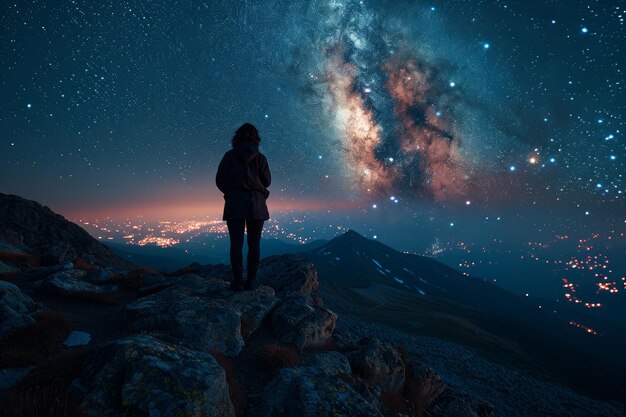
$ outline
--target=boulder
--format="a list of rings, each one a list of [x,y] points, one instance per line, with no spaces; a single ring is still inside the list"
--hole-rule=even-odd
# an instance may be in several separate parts
[[[4,281],[0,281],[0,338],[16,329],[34,324],[36,320],[31,316],[35,309],[35,305],[32,299],[26,295],[14,284]]]
[[[271,313],[271,325],[280,342],[291,345],[301,351],[310,348],[321,347],[326,345],[331,342],[337,318],[337,314],[328,309],[318,305],[309,305],[304,297],[292,294],[281,302],[277,308]]]
[[[0,369],[0,392],[11,388],[23,381],[30,373],[36,367],[32,366],[27,367],[15,368],[8,368]]]
[[[419,387],[420,398],[419,401],[424,409],[428,409],[439,397],[445,390],[446,386],[440,376],[432,369],[422,365],[412,363],[409,367],[408,372],[407,372]]]
[[[83,279],[87,273],[82,270],[73,269],[66,271],[62,271],[55,273],[41,283],[40,288],[41,289],[57,295],[75,297],[85,295],[101,295],[107,293],[105,289],[93,284],[87,282]]]
[[[375,385],[385,389],[399,389],[403,386],[405,379],[405,366],[399,353],[392,345],[377,338],[362,338],[360,349],[349,354],[350,364],[354,374],[362,378],[365,382],[371,386]]]
[[[228,289],[228,282],[217,280],[206,281],[199,279],[188,279],[190,286],[178,284],[151,295],[141,298],[127,306],[131,330],[155,332],[186,344],[194,348],[209,351],[216,350],[227,355],[237,355],[245,345],[241,332],[242,319],[245,318],[247,331],[251,332],[255,330],[278,301],[271,288],[263,287],[253,291],[234,293]]]
[[[307,355],[304,360],[306,366],[312,367],[318,369],[323,373],[329,375],[348,374],[352,373],[348,359],[340,353],[335,351],[330,351]]]
[[[85,361],[86,366],[78,379],[73,383],[72,387],[81,399],[81,409],[88,410],[89,417],[122,416],[161,416],[226,417],[235,416],[224,371],[210,354],[190,351],[183,347],[161,341],[149,335],[137,335],[110,343],[91,352]]]
[[[287,254],[267,257],[261,260],[257,276],[259,284],[269,286],[273,288],[278,296],[282,299],[285,292],[294,292],[304,296],[309,305],[322,305],[322,300],[318,290],[319,282],[315,265],[301,256]]]
[[[80,331],[71,331],[63,343],[65,346],[70,347],[85,345],[89,344],[91,340],[91,336],[89,333]]]
[[[380,412],[338,376],[326,374],[318,369],[310,367],[290,367],[279,370],[266,388],[263,394],[260,417],[288,417],[292,416],[307,417],[329,416],[360,417],[383,417]]]
[[[65,271],[72,270],[74,266],[72,262],[66,262],[47,266],[31,268],[24,271],[24,276],[31,280],[35,280],[44,278],[54,273],[61,271]]]
[[[336,328],[333,332],[333,340],[338,350],[343,351],[350,351],[359,350],[361,337],[353,332],[343,328]]]

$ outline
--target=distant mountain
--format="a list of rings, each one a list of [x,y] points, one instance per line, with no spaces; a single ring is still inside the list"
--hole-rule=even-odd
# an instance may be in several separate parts
[[[164,248],[153,245],[138,246],[112,242],[105,242],[108,247],[119,256],[137,265],[150,268],[170,271],[178,269],[195,262],[205,264],[228,263],[228,239],[216,239],[212,236],[198,237],[191,241]],[[282,254],[296,254],[311,251],[325,244],[327,240],[317,240],[303,244],[297,244],[289,243],[279,239],[271,238],[263,238],[261,248],[263,257]],[[244,244],[244,254],[246,249]]]
[[[176,246],[163,248],[155,245],[148,245],[142,246],[108,242],[105,244],[117,255],[139,266],[168,271],[179,269],[193,262],[198,262],[204,264],[214,264],[224,262],[222,254],[216,251],[205,250],[205,254],[190,253],[184,249]]]
[[[469,277],[433,259],[417,255],[401,253],[377,241],[368,239],[351,230],[316,249],[305,254],[316,266],[320,283],[320,292],[328,305],[339,313],[350,314],[364,320],[380,323],[409,333],[438,337],[481,348],[508,363],[537,369],[564,376],[577,385],[601,394],[612,392],[617,396],[620,375],[626,370],[626,360],[619,358],[626,329],[613,327],[610,335],[598,337],[587,334],[552,315],[550,310],[541,310],[533,303],[480,278]]]
[[[44,206],[34,201],[28,200],[15,195],[0,194],[0,251],[10,251],[14,249],[26,251],[37,258],[43,263],[55,263],[67,261],[74,261],[80,258],[86,262],[99,266],[126,269],[134,267],[131,263],[122,259],[105,246],[88,234],[85,230]]]

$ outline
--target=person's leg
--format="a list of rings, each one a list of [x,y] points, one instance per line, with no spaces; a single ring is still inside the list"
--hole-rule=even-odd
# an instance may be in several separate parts
[[[245,220],[241,219],[234,220],[227,220],[227,225],[229,233],[230,243],[230,261],[233,274],[233,280],[230,285],[231,290],[238,291],[242,289],[243,261],[242,249],[243,249],[244,234]]]
[[[244,284],[244,289],[249,290],[253,288],[256,275],[259,263],[260,255],[260,242],[264,220],[246,219],[248,253],[247,256],[247,278]]]

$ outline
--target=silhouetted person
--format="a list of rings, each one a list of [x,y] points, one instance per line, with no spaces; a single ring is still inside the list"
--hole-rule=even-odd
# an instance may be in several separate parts
[[[253,288],[260,257],[260,242],[264,220],[270,219],[266,204],[266,200],[269,195],[267,188],[271,182],[271,175],[266,157],[259,152],[258,146],[261,141],[257,130],[252,124],[244,123],[235,133],[232,139],[232,149],[226,152],[219,165],[216,177],[216,185],[224,194],[225,203],[223,217],[227,222],[230,240],[230,260],[233,272],[233,279],[229,288],[234,291],[241,291],[243,285],[243,289],[249,290]],[[247,231],[248,254],[247,259],[247,279],[243,284],[243,258],[242,252],[244,237],[244,226]]]

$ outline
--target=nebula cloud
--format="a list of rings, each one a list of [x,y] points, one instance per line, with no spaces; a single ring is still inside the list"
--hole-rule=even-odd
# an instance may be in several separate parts
[[[427,67],[423,67],[413,59],[391,60],[382,65],[388,77],[386,87],[395,104],[394,110],[399,122],[400,146],[403,152],[402,162],[409,168],[409,172],[405,172],[405,177],[413,178],[410,169],[416,166],[423,171],[425,179],[421,185],[428,189],[437,200],[451,199],[460,196],[464,193],[468,177],[464,172],[463,163],[459,149],[459,142],[451,132],[451,128],[432,103],[435,97],[433,84],[438,81],[432,79]],[[417,165],[412,163],[417,159]]]
[[[445,79],[446,62],[434,62],[418,53],[404,37],[402,24],[397,21],[387,21],[359,2],[327,3],[320,2],[309,13],[325,15],[308,37],[300,40],[302,46],[294,56],[293,68],[301,68],[301,91],[307,98],[309,103],[317,104],[323,109],[325,117],[331,117],[335,136],[340,139],[344,173],[349,177],[354,190],[365,195],[374,197],[395,195],[410,199],[427,198],[439,201],[457,200],[469,192],[472,167],[462,151],[463,131],[457,128],[463,104],[458,89],[450,88]]]
[[[463,136],[455,126],[460,101],[457,92],[446,85],[441,68],[420,57],[389,27],[398,29],[394,24],[386,25],[377,14],[363,6],[334,3],[326,8],[321,6],[319,12],[330,16],[313,33],[318,34],[316,38],[307,40],[311,68],[317,68],[304,77],[309,86],[301,91],[314,91],[327,116],[331,116],[336,135],[340,140],[345,170],[357,191],[373,196],[400,195],[411,198],[428,198],[440,201],[457,200],[468,192],[470,164],[463,160],[461,148]]]
[[[385,144],[382,133],[383,127],[377,120],[375,108],[366,96],[371,91],[368,86],[358,90],[358,69],[355,64],[346,60],[342,45],[336,45],[326,62],[323,80],[328,89],[339,135],[342,139],[352,177],[361,190],[379,195],[401,191],[416,198],[427,194],[438,200],[449,200],[463,195],[468,177],[464,172],[459,143],[447,122],[432,105],[434,98],[432,80],[428,72],[412,59],[401,60],[391,59],[381,65],[387,80],[383,87],[393,104],[396,125]],[[391,152],[379,152],[384,147],[392,148]]]
[[[368,107],[364,99],[355,89],[357,69],[354,64],[346,61],[342,52],[341,44],[336,46],[325,64],[324,81],[332,98],[332,103],[335,116],[335,121],[347,155],[347,162],[353,178],[360,187],[370,193],[379,193],[390,189],[398,176],[397,169],[387,167],[376,156],[376,150],[382,143],[381,128],[376,122],[373,109]]]

